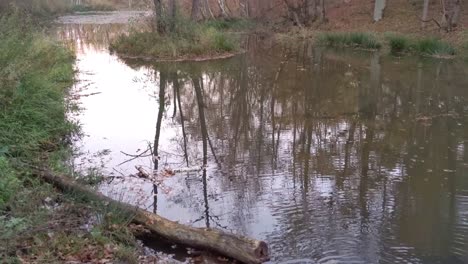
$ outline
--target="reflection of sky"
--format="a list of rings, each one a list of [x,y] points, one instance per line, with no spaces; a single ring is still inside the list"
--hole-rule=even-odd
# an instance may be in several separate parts
[[[158,81],[152,70],[144,67],[136,70],[129,67],[115,56],[100,48],[96,49],[86,45],[81,48],[77,54],[78,83],[76,89],[80,95],[91,95],[80,97],[79,103],[82,110],[77,117],[86,136],[79,142],[81,152],[88,156],[104,150],[111,150],[111,155],[103,157],[98,156],[94,158],[94,165],[99,164],[101,157],[106,160],[104,174],[121,175],[135,174],[135,165],[144,165],[149,172],[152,163],[149,158],[142,158],[117,166],[131,158],[120,152],[135,154],[139,151],[147,150],[148,142],[153,143],[158,111]],[[180,157],[175,158],[169,154],[181,153],[180,141],[175,143],[174,139],[181,138],[180,125],[171,120],[173,102],[168,100],[161,130],[160,144],[161,158],[160,163],[162,167],[168,167],[181,166]],[[143,207],[152,210],[152,185],[143,183],[135,179],[126,180],[125,186],[120,184],[104,187],[102,191],[124,201],[140,203]],[[184,223],[191,223],[202,215],[195,215],[192,206],[177,204],[178,200],[171,195],[160,193],[158,197],[158,212],[162,212],[165,217]],[[265,238],[264,233],[273,228],[273,218],[267,207],[255,208],[255,212],[241,219],[248,225],[243,232],[261,238]],[[232,201],[229,196],[236,196],[236,190],[231,190],[229,194],[223,194],[221,198],[217,200],[211,214],[223,217],[231,213]],[[185,175],[177,175],[174,179],[166,180],[164,184],[171,187],[173,193],[186,191],[178,185],[185,185],[184,179]],[[190,173],[191,178],[201,178],[198,173]],[[192,152],[201,151],[201,146],[197,146]],[[199,221],[195,224],[202,227],[205,221]],[[212,194],[217,194],[214,186],[210,188]],[[216,174],[215,170],[209,170],[208,174]],[[89,167],[89,163],[83,164],[83,168]],[[204,209],[203,205],[199,205],[201,213]],[[81,163],[81,157],[77,157],[77,162]],[[167,87],[168,92],[173,88]],[[199,189],[191,191],[199,192]]]
[[[369,128],[364,122],[357,122],[355,133],[349,142],[349,130],[354,118],[314,119],[310,160],[305,161],[304,155],[293,156],[293,131],[291,121],[278,118],[275,129],[280,128],[277,163],[272,161],[272,136],[277,138],[267,114],[263,116],[262,144],[259,152],[256,140],[261,120],[253,103],[250,109],[248,143],[240,142],[233,161],[225,168],[219,169],[210,154],[208,169],[208,201],[212,227],[228,226],[228,230],[267,240],[273,249],[274,261],[292,260],[290,263],[306,263],[311,260],[320,263],[370,263],[381,258],[383,263],[409,262],[426,263],[417,255],[418,245],[431,254],[442,254],[436,242],[430,241],[439,235],[448,233],[444,224],[448,221],[437,218],[448,210],[445,203],[450,195],[444,187],[454,172],[447,169],[446,157],[441,154],[443,161],[432,166],[423,159],[445,152],[428,150],[430,129],[423,126],[423,134],[412,142],[399,142],[399,135],[405,135],[406,127],[393,129],[386,116],[377,116],[375,124],[382,126],[374,130],[374,145],[367,154],[369,161],[368,175],[363,176],[362,152]],[[86,137],[79,143],[82,151],[91,155],[105,149],[111,150],[111,154],[106,157],[105,174],[120,175],[135,174],[135,165],[151,166],[150,158],[142,158],[117,166],[130,158],[120,152],[132,154],[143,151],[154,140],[158,110],[159,79],[151,68],[133,69],[102,48],[94,49],[92,45],[84,45],[77,54],[80,83],[75,87],[80,95],[97,94],[80,98],[79,102],[84,109],[78,116]],[[163,184],[172,190],[168,195],[159,189],[158,197],[158,213],[170,219],[199,226],[205,226],[203,191],[200,172],[177,173]],[[218,91],[208,95],[210,75],[204,74],[209,133],[220,155],[228,159],[234,126],[235,115],[227,109],[230,103],[226,98],[224,103]],[[160,168],[183,168],[181,124],[178,116],[173,120],[172,85],[166,87],[166,101],[160,140]],[[129,179],[123,185],[117,181],[102,188],[103,192],[152,210],[152,186],[137,179]],[[182,104],[186,113],[189,144],[190,167],[200,166],[202,148],[197,117],[197,105],[190,85],[183,84],[189,88],[183,94]],[[452,228],[459,255],[464,256],[468,226],[464,209],[468,186],[460,180],[457,185],[460,192],[456,197],[457,218]],[[382,85],[388,94],[382,101],[391,101],[381,106],[384,112],[392,113],[394,107],[402,115],[401,107],[408,105],[404,95],[393,96],[394,87]],[[458,161],[462,161],[466,152],[466,143],[458,141],[454,150]],[[277,103],[274,110],[275,116],[280,117],[292,107],[290,103]],[[224,139],[217,139],[213,127],[221,123]],[[226,107],[223,118],[217,117],[216,107],[222,104]],[[457,180],[462,178],[464,164],[456,173]],[[304,127],[299,127],[295,138],[298,142]],[[305,164],[310,165],[308,176],[304,174]],[[334,110],[332,103],[324,103],[330,110]],[[344,157],[347,150],[350,159],[347,164]],[[344,177],[341,186],[337,181],[337,177]],[[270,101],[265,101],[265,110],[270,107]],[[396,141],[385,138],[388,136],[398,137]],[[343,108],[355,109],[354,103]],[[378,148],[389,148],[388,152],[382,151]],[[301,152],[301,146],[297,145],[296,151]],[[446,178],[438,183],[440,175]],[[342,171],[346,164],[348,172]]]
[[[116,57],[103,52],[90,52],[78,56],[76,66],[80,71],[78,78],[82,84],[90,85],[80,94],[87,94],[100,93],[80,98],[80,105],[84,109],[79,116],[83,130],[87,136],[83,141],[83,145],[89,152],[94,153],[104,149],[112,150],[112,161],[109,165],[109,169],[126,159],[120,152],[135,153],[138,148],[146,149],[146,141],[154,137],[155,122],[157,114],[156,100],[150,97],[142,85],[134,81],[135,78],[144,78],[150,71],[146,69],[136,71],[131,69],[119,61]],[[99,65],[99,71],[96,73],[96,65]]]

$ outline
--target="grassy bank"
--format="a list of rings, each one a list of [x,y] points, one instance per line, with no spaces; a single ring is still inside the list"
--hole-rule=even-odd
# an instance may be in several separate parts
[[[448,56],[452,56],[456,54],[455,48],[450,44],[441,40],[433,38],[423,38],[417,39],[406,37],[408,36],[389,34],[387,37],[390,53],[394,55],[411,54],[417,54],[425,56],[442,57]]]
[[[345,33],[333,32],[331,33],[322,33],[318,35],[317,40],[318,44],[326,46],[337,47],[349,47],[374,50],[381,48],[381,44],[374,35],[369,33],[357,32],[347,32]]]
[[[17,12],[10,14],[0,14],[0,102],[0,259],[2,263],[63,263],[68,261],[89,262],[108,259],[137,263],[136,241],[127,229],[129,221],[128,216],[121,216],[114,210],[96,202],[90,203],[83,197],[78,197],[72,194],[61,194],[49,185],[41,182],[32,176],[31,166],[46,166],[57,172],[70,172],[65,162],[70,158],[68,144],[70,135],[77,131],[78,127],[67,120],[66,114],[71,106],[65,99],[68,88],[72,85],[74,75],[73,66],[74,58],[67,49],[41,34],[41,30],[26,20],[27,15]]]
[[[411,54],[416,55],[436,57],[451,57],[457,54],[456,48],[447,42],[431,37],[424,37],[418,38],[395,34],[388,33],[381,36],[377,36],[371,33],[355,32],[347,33],[333,32],[328,32],[324,33],[318,33],[316,40],[316,44],[331,47],[347,47],[372,50],[383,48],[387,49],[391,54],[399,56]]]
[[[240,51],[240,38],[231,32],[247,29],[251,24],[243,20],[228,20],[212,21],[196,23],[185,19],[178,18],[174,23],[172,29],[162,34],[152,31],[147,31],[143,32],[134,30],[129,34],[119,36],[111,45],[110,50],[120,55],[130,57],[154,58],[162,60],[207,59],[220,56],[237,53]]]

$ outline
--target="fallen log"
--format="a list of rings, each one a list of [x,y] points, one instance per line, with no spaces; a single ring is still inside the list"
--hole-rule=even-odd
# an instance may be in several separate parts
[[[169,220],[157,215],[128,204],[114,200],[87,187],[74,182],[70,177],[54,174],[47,170],[40,170],[35,174],[63,191],[69,192],[73,192],[85,195],[91,199],[103,201],[121,210],[134,216],[132,222],[143,226],[156,236],[161,236],[173,242],[191,247],[215,252],[222,255],[245,263],[252,264],[262,263],[269,260],[268,246],[265,242],[224,232],[216,229],[198,228],[183,225]]]

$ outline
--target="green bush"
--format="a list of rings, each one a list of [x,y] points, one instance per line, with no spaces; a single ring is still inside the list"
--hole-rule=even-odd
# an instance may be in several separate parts
[[[454,47],[448,43],[434,38],[427,38],[423,39],[417,40],[413,46],[416,52],[417,52],[422,55],[433,56],[450,56],[455,55],[456,52]]]
[[[409,39],[407,37],[399,35],[388,35],[387,38],[389,43],[390,49],[391,54],[395,54],[394,55],[406,52],[409,52],[411,48],[411,44]]]
[[[367,49],[380,49],[381,45],[374,35],[368,33],[356,32],[351,33],[321,33],[317,39],[319,44],[327,46],[336,47],[351,47]]]
[[[71,85],[73,77],[73,57],[68,50],[39,34],[32,26],[30,22],[19,14],[14,14],[0,17],[0,66],[0,122],[0,146],[8,147],[11,154],[15,156],[22,156],[33,155],[45,144],[58,141],[70,132],[73,127],[65,118],[66,108],[64,98],[65,91]]]

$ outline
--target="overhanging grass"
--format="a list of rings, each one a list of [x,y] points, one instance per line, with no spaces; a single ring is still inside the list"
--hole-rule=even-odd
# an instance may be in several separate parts
[[[427,38],[423,39],[417,40],[413,46],[414,50],[418,53],[422,55],[433,56],[451,56],[455,55],[456,52],[454,47],[448,43],[434,38]]]
[[[121,35],[110,46],[111,51],[123,55],[135,57],[147,57],[163,59],[175,59],[186,58],[207,57],[236,52],[240,47],[238,38],[227,32],[223,29],[238,27],[231,24],[226,25],[219,22],[214,21],[202,23],[196,23],[179,19],[175,22],[174,29],[162,34],[152,31],[141,32],[136,30],[127,35]]]
[[[447,56],[451,56],[455,55],[456,51],[454,47],[450,44],[441,40],[434,38],[426,38],[416,39],[401,35],[391,34],[387,35],[387,39],[390,49],[390,53],[394,55],[399,55],[405,53],[413,53],[425,56],[442,57]]]
[[[377,39],[373,34],[360,32],[342,33],[333,32],[331,33],[322,33],[318,36],[317,40],[318,44],[326,46],[335,47],[352,47],[366,49],[379,49],[381,46],[380,42]]]
[[[0,18],[0,77],[0,103],[0,144],[5,150],[4,154],[12,156],[24,156],[33,155],[44,146],[52,142],[57,142],[71,131],[72,127],[71,123],[67,122],[65,116],[66,108],[64,98],[64,91],[71,85],[73,78],[73,56],[68,50],[38,33],[30,25],[26,23],[17,15],[11,15]]]
[[[86,256],[85,263],[109,257],[113,262],[138,263],[138,247],[134,238],[128,228],[129,217],[121,215],[114,209],[97,201],[91,203],[84,201],[72,194],[61,194],[50,185],[44,183],[32,176],[31,166],[45,166],[54,171],[65,171],[64,161],[69,158],[66,138],[77,128],[65,118],[68,104],[64,98],[73,81],[73,56],[66,48],[43,35],[40,29],[26,19],[27,15],[14,12],[0,17],[0,182],[0,263],[61,263],[66,260],[82,260],[79,256]],[[79,227],[90,224],[90,219],[98,219],[93,224],[91,232]]]
[[[410,39],[405,36],[399,35],[391,34],[387,36],[388,43],[390,48],[390,53],[394,55],[402,54],[402,53],[406,52],[410,52],[411,48],[411,43]]]
[[[414,39],[406,36],[394,34],[386,34],[386,44],[388,44],[391,54],[396,55],[400,55],[406,53],[412,53],[424,56],[441,57],[450,57],[455,55],[456,51],[454,47],[447,42],[434,38],[428,38]],[[332,47],[349,47],[374,50],[381,48],[382,45],[375,36],[369,33],[356,32],[352,33],[338,33],[334,32],[328,33],[320,33],[317,38],[317,44]]]

